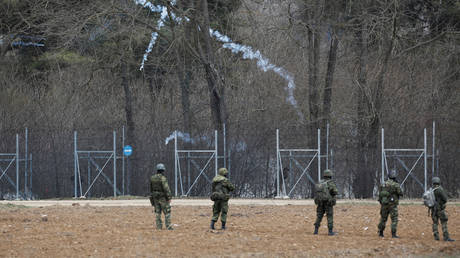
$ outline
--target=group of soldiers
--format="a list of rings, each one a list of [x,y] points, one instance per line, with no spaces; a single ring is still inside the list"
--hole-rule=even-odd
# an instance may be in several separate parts
[[[389,215],[391,219],[391,230],[393,238],[399,238],[396,233],[397,232],[398,216],[398,208],[399,200],[402,196],[402,192],[399,184],[396,180],[397,174],[395,170],[391,170],[388,176],[388,180],[381,185],[379,189],[379,202],[381,206],[380,213],[381,217],[378,226],[378,234],[380,237],[384,237],[384,233],[385,225]],[[440,241],[438,227],[439,221],[441,222],[443,234],[443,240],[450,242],[454,241],[449,235],[447,225],[448,217],[446,212],[447,194],[440,184],[441,184],[440,177],[433,177],[432,179],[434,198],[435,196],[435,205],[429,209],[433,223],[432,227],[434,239]]]
[[[154,206],[154,211],[156,215],[156,225],[157,229],[162,229],[162,212],[165,217],[165,227],[169,230],[173,230],[171,223],[171,208],[170,204],[172,197],[171,191],[168,184],[167,179],[164,174],[165,170],[165,165],[161,163],[156,166],[157,173],[150,178],[150,193],[151,191],[150,199],[151,205]],[[218,171],[218,175],[213,178],[211,199],[214,203],[213,208],[213,215],[211,219],[210,229],[215,229],[215,225],[220,215],[221,221],[221,229],[226,230],[226,222],[228,210],[228,201],[230,198],[230,193],[236,189],[227,177],[229,171],[225,168],[220,168]]]
[[[378,225],[378,237],[384,237],[384,230],[389,215],[391,219],[391,228],[392,238],[397,238],[398,210],[399,200],[403,195],[399,184],[396,180],[397,174],[394,170],[389,173],[388,178],[379,188],[379,196],[378,200],[381,206],[380,211],[380,221]],[[323,174],[323,180],[320,180],[316,186],[315,200],[317,216],[314,226],[314,234],[317,235],[323,217],[326,213],[328,226],[328,235],[332,236],[338,234],[333,229],[333,208],[336,204],[336,199],[338,192],[331,170],[326,169]],[[172,196],[166,177],[164,176],[165,166],[161,163],[156,166],[157,173],[150,178],[150,189],[151,193],[150,200],[156,215],[156,225],[157,229],[162,229],[161,213],[164,213],[166,229],[172,230],[171,219],[171,208],[170,204]],[[215,230],[215,225],[220,215],[221,221],[221,229],[225,230],[228,210],[228,201],[230,198],[230,192],[234,191],[235,187],[228,178],[228,171],[225,167],[218,170],[218,175],[213,178],[211,200],[214,202],[213,207],[213,214],[211,220],[210,229]],[[444,241],[455,241],[449,237],[447,226],[448,217],[446,211],[447,194],[440,184],[440,180],[437,176],[432,179],[435,204],[430,210],[433,223],[432,227],[435,240],[439,240],[438,223],[441,222]]]

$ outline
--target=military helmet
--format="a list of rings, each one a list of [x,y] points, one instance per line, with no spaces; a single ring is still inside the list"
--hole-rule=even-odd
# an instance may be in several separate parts
[[[326,169],[325,171],[324,169],[323,176],[326,177],[332,178],[333,173],[332,172],[330,169]]]
[[[225,168],[221,168],[218,170],[218,174],[222,176],[226,176],[228,174],[228,170]]]
[[[433,185],[434,184],[438,184],[439,186],[440,182],[441,182],[439,177],[433,177],[432,180]]]
[[[165,170],[165,165],[161,163],[160,163],[156,165],[156,170],[159,171],[165,171],[166,169]]]
[[[394,169],[390,171],[388,175],[388,176],[390,179],[394,179],[398,176],[397,175],[396,169],[395,171]]]

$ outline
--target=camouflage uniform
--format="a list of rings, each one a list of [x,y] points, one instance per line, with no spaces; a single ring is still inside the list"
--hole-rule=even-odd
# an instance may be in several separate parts
[[[447,195],[445,191],[440,185],[439,177],[437,180],[439,183],[435,183],[437,179],[433,178],[433,187],[434,191],[433,192],[435,197],[436,203],[434,207],[430,209],[431,211],[431,215],[433,223],[432,227],[435,240],[439,240],[438,221],[440,220],[442,227],[444,241],[453,241],[449,236],[447,225],[448,217],[446,211],[445,211],[447,199]]]
[[[316,210],[317,216],[316,220],[314,224],[315,228],[314,234],[317,234],[323,217],[326,212],[327,217],[329,235],[336,235],[333,231],[333,207],[336,203],[336,198],[338,191],[335,183],[332,179],[332,172],[329,170],[324,170],[324,180],[326,180],[327,185],[327,189],[331,197],[331,199],[327,201],[319,201],[315,199],[315,204],[317,204],[317,208]]]
[[[230,192],[235,190],[234,186],[229,180],[226,176],[227,176],[228,172],[226,168],[220,168],[218,175],[213,178],[212,185],[212,191],[211,200],[214,201],[213,210],[213,215],[211,221],[211,229],[215,229],[213,224],[218,221],[219,215],[221,215],[222,229],[225,229],[226,222],[228,210],[228,201],[230,197]]]
[[[162,174],[164,170],[158,170],[161,164],[157,166],[158,173],[150,177],[150,181],[151,201],[155,211],[156,217],[156,225],[157,229],[162,229],[162,225],[161,214],[163,212],[165,216],[165,224],[166,228],[170,230],[172,229],[171,224],[171,209],[170,202],[172,195],[166,177]]]
[[[398,221],[398,206],[400,197],[402,197],[402,192],[399,183],[395,182],[396,176],[395,174],[389,179],[388,179],[380,189],[380,192],[382,192],[382,188],[385,187],[390,195],[388,199],[388,203],[384,203],[383,198],[381,194],[379,194],[379,202],[381,205],[380,213],[381,217],[378,226],[378,230],[379,236],[383,237],[383,233],[389,214],[391,218],[391,229],[393,238],[399,238],[396,234]]]

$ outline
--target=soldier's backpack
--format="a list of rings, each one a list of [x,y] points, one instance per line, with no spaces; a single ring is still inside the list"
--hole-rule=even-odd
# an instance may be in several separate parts
[[[225,195],[223,188],[224,188],[221,180],[217,182],[213,182],[213,191],[210,197],[210,198],[213,201],[226,200],[230,199]]]
[[[438,188],[436,187],[435,189],[431,188],[424,192],[423,197],[422,195],[424,205],[429,208],[433,208],[435,206],[436,202],[435,196],[434,194],[434,190]]]
[[[379,189],[379,200],[382,205],[386,205],[393,201],[391,195],[390,190],[390,186],[385,183],[381,185]]]
[[[320,180],[316,185],[315,183],[315,203],[332,200],[332,197],[329,191],[328,184],[328,182],[329,180],[322,181],[324,180]]]
[[[152,194],[151,196],[155,199],[165,197],[165,194],[163,190],[162,181],[162,176],[158,174],[155,174],[155,175],[151,177],[151,183],[150,181]]]

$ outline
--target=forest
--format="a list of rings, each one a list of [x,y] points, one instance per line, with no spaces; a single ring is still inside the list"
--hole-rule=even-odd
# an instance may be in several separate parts
[[[2,0],[0,4],[0,153],[18,153],[22,162],[16,163],[0,155],[0,198],[15,192],[14,182],[18,182],[23,198],[58,198],[73,197],[77,181],[80,195],[93,183],[89,197],[113,197],[113,180],[119,190],[118,194],[144,196],[148,194],[148,181],[157,163],[164,163],[171,188],[176,189],[175,141],[169,137],[178,131],[178,148],[185,150],[217,150],[217,167],[228,166],[231,180],[236,186],[235,196],[247,198],[267,198],[275,196],[279,177],[292,198],[310,198],[313,193],[313,183],[318,180],[318,159],[311,155],[284,156],[279,176],[277,143],[281,149],[320,149],[320,172],[327,167],[332,170],[342,198],[374,198],[382,176],[382,127],[385,131],[385,149],[417,149],[398,156],[388,151],[384,167],[396,170],[406,198],[421,198],[426,166],[428,188],[433,176],[439,176],[450,197],[458,198],[460,180],[460,2],[456,0],[120,0]],[[201,172],[209,157],[184,155],[180,159],[181,174],[178,181],[191,190],[189,196],[208,196],[214,170],[214,160]],[[75,132],[78,132],[78,150],[116,150],[115,158],[109,159],[96,155],[90,159],[83,153],[75,160]],[[127,158],[122,155],[123,144],[132,146],[134,152]],[[26,163],[29,153],[33,155],[32,163]],[[76,166],[81,172],[77,179],[75,175]],[[16,133],[20,142],[16,151]],[[424,148],[426,160],[419,154]],[[16,179],[16,165],[21,176]]]

